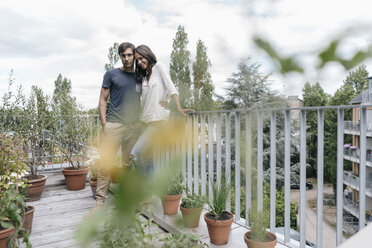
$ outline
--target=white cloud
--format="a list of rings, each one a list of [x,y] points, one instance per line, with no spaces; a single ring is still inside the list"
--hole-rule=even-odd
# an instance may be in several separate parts
[[[129,0],[89,1],[56,0],[52,1],[5,0],[0,2],[0,92],[6,91],[8,73],[13,67],[18,84],[22,83],[27,90],[33,84],[37,84],[50,94],[54,87],[54,81],[60,73],[72,81],[73,94],[87,107],[96,107],[107,55],[108,48],[115,42],[132,41],[135,45],[148,44],[163,64],[169,64],[173,40],[178,25],[184,25],[189,38],[189,49],[194,60],[197,39],[202,39],[208,49],[208,55],[212,63],[211,74],[218,94],[222,94],[227,79],[236,69],[240,59],[250,56],[252,60],[260,62],[265,73],[271,73],[275,69],[265,54],[252,44],[252,34],[259,34],[269,39],[282,55],[298,54],[300,62],[308,67],[304,76],[296,74],[283,77],[274,73],[272,80],[272,88],[288,95],[300,95],[304,83],[319,81],[328,93],[332,93],[340,86],[347,73],[338,66],[329,65],[320,72],[314,70],[317,60],[314,54],[326,45],[329,39],[351,25],[371,22],[372,18],[362,0],[348,1],[328,1],[268,0],[264,1],[180,0],[169,1],[155,0],[139,1]],[[355,50],[368,47],[372,38],[368,31],[350,34],[349,38],[341,47],[345,56],[352,54]],[[372,68],[369,60],[367,68]]]

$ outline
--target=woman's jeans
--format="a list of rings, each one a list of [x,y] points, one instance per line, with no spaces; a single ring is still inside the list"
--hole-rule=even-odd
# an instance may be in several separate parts
[[[134,146],[131,152],[131,157],[133,161],[134,167],[137,170],[145,177],[148,178],[152,177],[154,172],[153,149],[153,137],[156,132],[159,131],[160,127],[164,124],[164,121],[153,122],[145,123],[143,132]]]

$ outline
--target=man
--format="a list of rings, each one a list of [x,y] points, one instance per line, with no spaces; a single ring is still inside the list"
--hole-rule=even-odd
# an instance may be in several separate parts
[[[136,89],[136,84],[134,76],[134,45],[128,42],[124,42],[118,46],[118,52],[123,66],[110,70],[105,73],[100,94],[99,103],[99,110],[101,122],[104,132],[101,148],[101,157],[98,172],[96,199],[96,206],[102,206],[106,198],[111,179],[111,175],[115,171],[114,162],[119,147],[121,144],[122,152],[122,158],[123,166],[127,166],[130,152],[138,138],[140,125],[139,112],[140,114],[140,94]],[[107,109],[107,100],[110,95],[110,102],[108,112]]]

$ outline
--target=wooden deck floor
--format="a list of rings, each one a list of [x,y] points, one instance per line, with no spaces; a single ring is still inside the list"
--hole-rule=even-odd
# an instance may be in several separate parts
[[[96,205],[89,184],[84,190],[78,191],[69,191],[64,183],[63,175],[60,173],[48,173],[47,185],[40,201],[30,202],[27,204],[34,206],[35,210],[32,231],[30,238],[33,247],[42,248],[59,248],[72,247],[76,248],[80,246],[73,237],[77,225],[83,220],[83,216],[87,213]],[[163,229],[159,228],[155,231],[159,233],[165,233]],[[91,247],[95,247],[97,246],[92,244]],[[23,243],[21,247],[25,247]]]

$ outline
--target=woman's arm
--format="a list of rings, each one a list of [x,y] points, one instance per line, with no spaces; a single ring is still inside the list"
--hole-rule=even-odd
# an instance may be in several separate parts
[[[181,107],[178,94],[174,94],[172,95],[171,96],[172,100],[174,101],[177,107],[177,111],[184,116],[187,116],[187,113],[192,113],[196,111],[192,109],[184,109]]]

